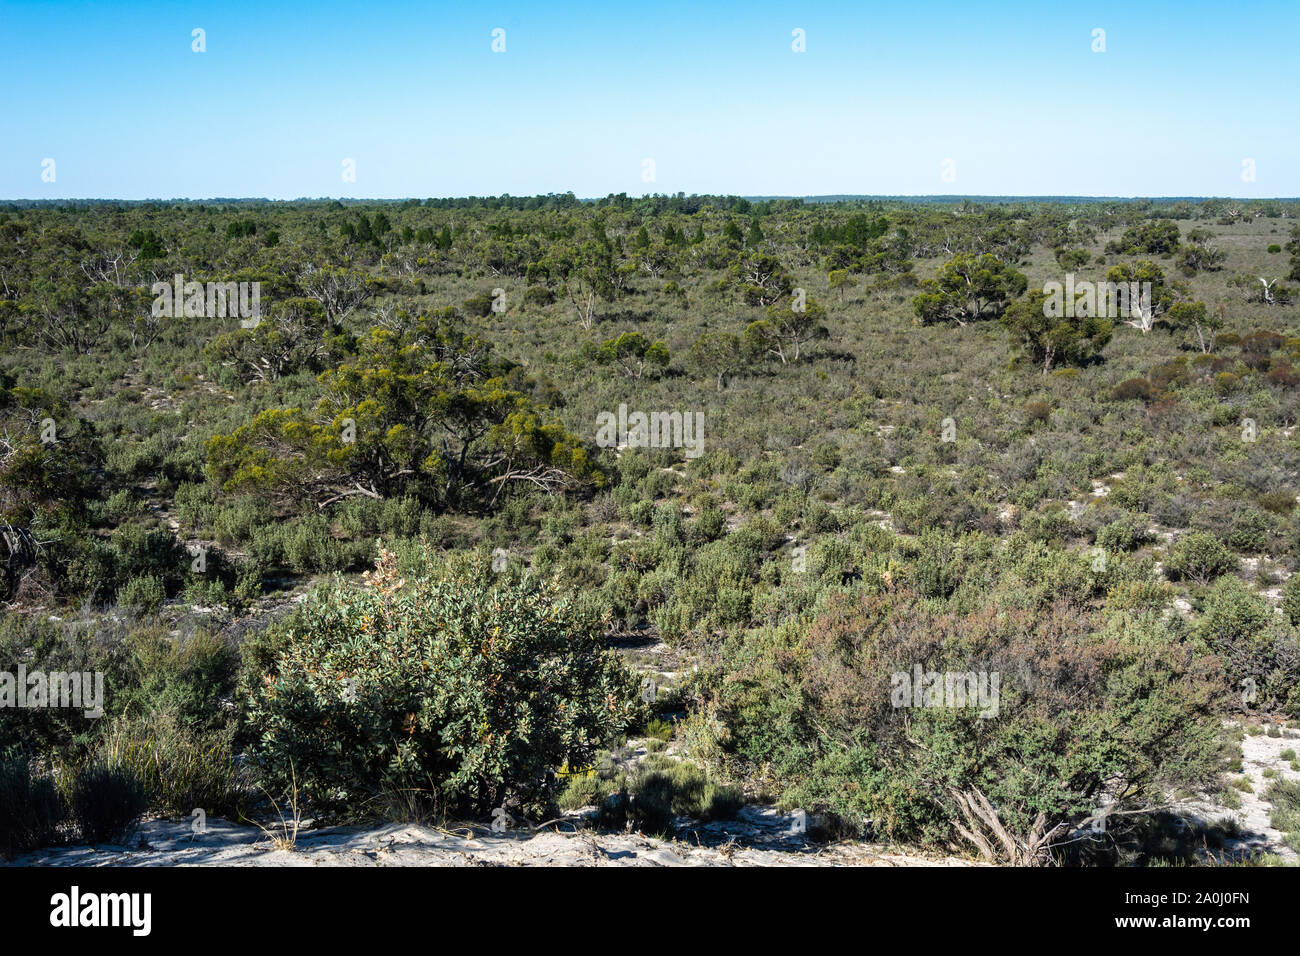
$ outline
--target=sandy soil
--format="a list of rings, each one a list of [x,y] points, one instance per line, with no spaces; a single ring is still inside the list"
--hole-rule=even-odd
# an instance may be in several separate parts
[[[1290,762],[1281,759],[1281,753],[1287,749],[1300,752],[1300,731],[1285,729],[1278,738],[1261,734],[1245,736],[1242,742],[1242,773],[1224,775],[1228,784],[1242,778],[1249,780],[1254,792],[1237,792],[1241,806],[1233,810],[1214,800],[1189,801],[1179,806],[1185,814],[1208,823],[1234,817],[1241,830],[1240,838],[1229,842],[1226,848],[1233,853],[1259,851],[1274,854],[1290,865],[1300,863],[1300,856],[1284,842],[1286,835],[1273,827],[1270,820],[1271,805],[1263,796],[1274,779],[1300,781],[1300,772],[1291,769]],[[1265,777],[1263,773],[1267,769],[1273,771],[1273,777]]]
[[[679,837],[667,841],[633,833],[599,832],[584,826],[584,815],[577,811],[560,822],[535,831],[525,824],[498,832],[478,823],[445,827],[402,823],[379,826],[301,829],[291,849],[277,848],[268,833],[259,828],[210,817],[200,832],[191,821],[146,820],[128,845],[68,846],[43,849],[14,859],[15,866],[620,866],[984,866],[967,858],[923,854],[913,849],[859,842],[819,843],[794,830],[794,817],[772,807],[749,805],[733,820],[702,824],[680,819]],[[1263,770],[1292,781],[1300,777],[1280,755],[1287,748],[1300,750],[1300,732],[1289,730],[1282,736],[1248,735],[1242,741],[1243,773],[1256,792],[1239,794],[1241,806],[1235,811],[1208,797],[1183,802],[1177,809],[1190,821],[1214,822],[1229,816],[1237,818],[1241,835],[1225,847],[1229,853],[1268,852],[1293,865],[1300,860],[1269,821],[1269,804],[1262,796],[1270,782]]]
[[[624,833],[597,833],[566,822],[535,832],[520,828],[495,834],[489,827],[444,828],[406,824],[364,828],[337,827],[299,832],[293,850],[277,849],[263,830],[209,818],[204,832],[195,832],[189,823],[157,820],[144,822],[130,846],[76,846],[47,849],[14,859],[14,865],[67,866],[758,866],[977,866],[965,859],[924,856],[881,845],[860,843],[817,844],[791,832],[792,818],[771,808],[745,807],[735,821],[697,826],[677,840],[668,841]]]

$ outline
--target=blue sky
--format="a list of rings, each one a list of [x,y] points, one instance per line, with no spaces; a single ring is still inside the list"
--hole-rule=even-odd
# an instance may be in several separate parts
[[[1300,1],[1274,0],[1085,3],[916,0],[830,4],[752,2],[542,3],[105,3],[0,1],[0,52],[6,94],[0,117],[0,198],[417,197],[575,191],[581,197],[626,193],[1086,195],[1300,197],[1299,55]],[[206,31],[206,53],[191,52],[194,28]],[[505,29],[505,53],[492,53],[493,29]],[[806,31],[806,53],[791,50],[795,28]],[[1092,52],[1094,28],[1105,29],[1105,53]],[[356,182],[342,180],[343,160],[355,160]],[[42,162],[54,159],[54,182],[42,182]],[[1241,179],[1246,159],[1254,160],[1255,182]],[[643,179],[646,159],[654,160],[654,182]]]

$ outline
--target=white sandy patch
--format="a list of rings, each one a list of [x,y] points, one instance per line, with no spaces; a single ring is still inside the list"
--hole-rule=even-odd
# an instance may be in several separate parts
[[[62,866],[744,866],[958,866],[979,865],[959,858],[912,854],[882,844],[852,843],[818,844],[790,833],[790,817],[772,808],[745,807],[737,820],[692,827],[676,840],[663,840],[632,833],[604,833],[564,824],[539,831],[517,830],[495,833],[486,827],[442,828],[412,823],[370,827],[336,827],[300,832],[293,850],[275,849],[262,830],[209,817],[205,832],[195,834],[187,822],[147,821],[129,846],[70,846],[43,850],[15,859],[15,865]]]

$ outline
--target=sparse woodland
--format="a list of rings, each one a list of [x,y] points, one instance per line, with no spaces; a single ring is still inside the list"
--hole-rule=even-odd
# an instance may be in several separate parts
[[[570,195],[391,202],[0,203],[0,671],[103,671],[104,716],[51,708],[0,709],[0,853],[123,827],[142,813],[256,818],[290,799],[325,820],[419,815],[486,820],[496,807],[535,821],[593,805],[592,825],[670,833],[675,816],[720,817],[751,801],[807,810],[824,838],[871,839],[1012,863],[1105,863],[1193,858],[1151,837],[1175,799],[1230,790],[1235,723],[1300,728],[1300,240],[1300,203],[1280,201],[768,201],[676,195],[580,202]],[[897,705],[890,675],[922,670],[1000,674],[999,711]],[[620,409],[702,415],[701,450],[598,444],[598,419]],[[260,322],[156,310],[154,285],[259,282]],[[1046,283],[1147,283],[1151,295],[1116,315],[1048,314]],[[617,758],[639,740],[651,751],[636,767]],[[1106,839],[1078,838],[1102,814]],[[1300,851],[1300,817],[1281,828]]]

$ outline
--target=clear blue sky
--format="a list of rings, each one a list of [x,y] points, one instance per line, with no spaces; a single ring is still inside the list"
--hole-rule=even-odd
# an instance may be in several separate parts
[[[328,2],[106,3],[0,0],[0,50],[5,92],[0,118],[0,198],[417,197],[575,191],[580,197],[644,193],[1097,195],[1300,196],[1300,0],[1133,2],[797,2],[457,3]],[[193,28],[205,29],[207,53],[191,52]],[[806,53],[791,52],[793,29],[806,31]],[[492,53],[492,32],[506,30],[506,53]],[[1094,27],[1105,29],[1106,53],[1092,52]],[[343,159],[356,160],[356,183],[342,181]],[[40,179],[45,158],[56,160],[54,183]],[[1255,161],[1256,182],[1242,182],[1242,161]],[[955,180],[941,179],[943,160],[954,160]],[[642,180],[646,158],[655,162],[655,182]]]

